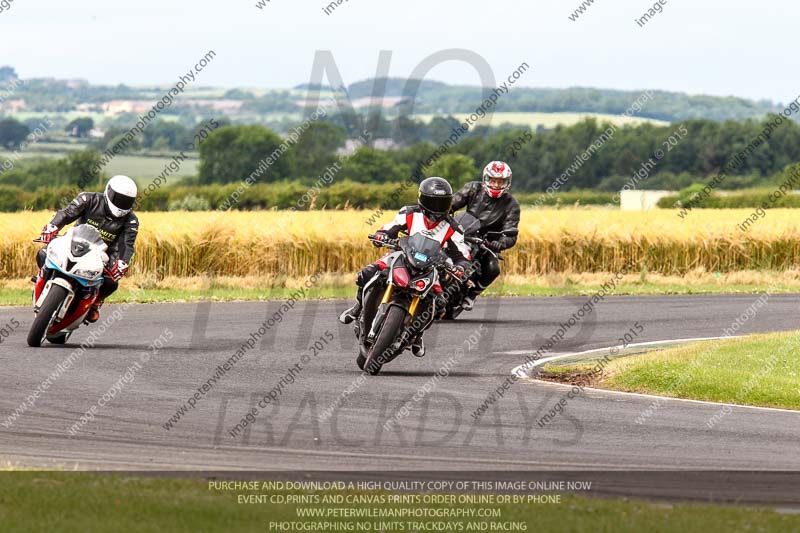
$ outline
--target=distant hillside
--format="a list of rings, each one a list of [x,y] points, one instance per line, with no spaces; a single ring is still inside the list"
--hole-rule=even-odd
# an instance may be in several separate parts
[[[566,112],[562,113],[512,112],[498,112],[491,116],[491,121],[489,121],[489,115],[477,121],[476,125],[496,126],[506,124],[514,126],[525,126],[535,130],[540,128],[551,129],[559,125],[568,126],[582,122],[588,118],[592,118],[601,123],[607,122],[620,126],[647,123],[662,126],[670,122],[644,117],[630,117],[598,113],[574,113]],[[411,116],[428,124],[439,115],[429,114],[420,114]],[[459,122],[465,121],[470,113],[457,113],[452,116]]]
[[[2,86],[4,102],[0,102],[0,115],[24,113],[19,118],[29,118],[31,113],[72,113],[116,115],[112,109],[142,107],[149,108],[155,101],[161,99],[170,87],[145,87],[92,85],[87,80],[75,79],[37,78],[24,80],[10,91],[8,81]],[[310,86],[306,84],[285,90],[227,89],[191,84],[162,115],[186,118],[187,123],[211,114],[225,115],[235,121],[264,124],[284,130],[304,113],[303,101],[310,90],[330,92],[331,88],[325,85]],[[509,93],[501,96],[494,112],[510,114],[589,114],[621,116],[642,95],[642,91],[627,91],[579,87],[562,89],[515,87]],[[782,110],[779,105],[767,100],[755,101],[731,96],[721,97],[652,90],[653,97],[633,116],[670,122],[688,119],[707,119],[718,121],[760,118],[769,113]],[[410,93],[408,80],[397,78],[380,79],[385,83],[385,114],[391,116],[404,112],[416,115],[456,115],[473,112],[483,99],[478,86],[451,85],[436,81],[423,80],[412,83],[419,88],[414,95]],[[370,107],[374,80],[368,79],[351,84],[347,90],[350,99],[362,114]],[[13,69],[0,67],[0,79],[13,79]]]
[[[496,109],[501,112],[594,113],[617,115],[623,114],[643,92],[578,87],[562,89],[514,87],[510,93],[502,96]],[[704,118],[718,121],[757,118],[782,109],[779,105],[767,100],[755,101],[737,97],[723,97],[652,90],[653,97],[636,116],[668,121],[696,118]],[[413,110],[414,114],[446,114],[469,113],[480,103],[480,94],[477,86],[459,86],[423,80],[416,95],[406,93],[406,79],[390,78],[386,81],[386,96],[415,98]],[[371,96],[373,80],[365,80],[351,84],[348,88],[349,98],[354,99]]]

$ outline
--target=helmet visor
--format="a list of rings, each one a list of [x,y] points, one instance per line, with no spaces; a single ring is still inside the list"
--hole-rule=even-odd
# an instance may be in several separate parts
[[[432,214],[441,215],[447,215],[452,207],[452,201],[453,199],[451,195],[420,195],[419,202],[421,207]]]
[[[493,190],[504,190],[510,187],[511,177],[494,177],[488,175],[484,177],[484,185],[489,188]]]
[[[114,189],[109,188],[108,193],[108,198],[109,202],[117,208],[121,210],[129,210],[133,208],[136,198],[131,196],[124,195],[113,190]]]

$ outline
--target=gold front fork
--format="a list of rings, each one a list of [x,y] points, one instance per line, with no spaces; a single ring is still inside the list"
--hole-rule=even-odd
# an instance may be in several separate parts
[[[382,300],[380,304],[388,304],[393,293],[393,284],[388,284]]]
[[[409,314],[411,318],[413,318],[417,309],[420,299],[421,298],[417,295],[416,294],[413,298],[409,307]]]

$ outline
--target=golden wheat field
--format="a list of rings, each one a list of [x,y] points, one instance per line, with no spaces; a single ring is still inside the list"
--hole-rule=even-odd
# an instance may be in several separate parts
[[[749,215],[749,210],[695,210],[682,220],[674,211],[624,212],[601,209],[523,209],[518,246],[505,253],[504,273],[515,275],[538,275],[559,272],[615,272],[626,266],[653,273],[679,275],[689,272],[733,272],[743,270],[788,270],[800,264],[800,212],[788,209],[771,210],[745,234],[736,227]],[[324,211],[302,212],[263,211],[259,212],[200,213],[196,212],[140,213],[141,227],[134,267],[136,274],[149,274],[161,269],[159,276],[259,276],[277,274],[300,278],[319,272],[341,273],[355,271],[381,254],[364,238],[379,227],[367,225],[371,211]],[[34,255],[39,245],[31,242],[52,216],[51,212],[0,214],[0,278],[11,279],[31,276]],[[387,222],[394,214],[386,212],[379,223]]]

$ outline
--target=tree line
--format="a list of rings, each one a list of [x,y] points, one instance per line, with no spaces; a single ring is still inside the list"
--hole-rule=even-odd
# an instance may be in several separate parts
[[[572,126],[559,126],[552,130],[534,132],[526,128],[478,128],[463,137],[441,157],[429,161],[439,145],[447,139],[458,120],[439,117],[419,130],[399,117],[387,125],[405,133],[407,142],[399,148],[386,150],[371,146],[379,134],[373,134],[369,121],[361,125],[364,144],[344,157],[340,152],[352,134],[332,116],[329,121],[313,122],[299,133],[284,137],[260,125],[224,125],[210,133],[200,146],[200,163],[197,177],[184,179],[183,186],[237,183],[245,179],[271,155],[275,154],[258,183],[292,182],[311,185],[335,166],[335,179],[367,184],[396,183],[416,174],[442,175],[457,185],[479,178],[482,167],[490,160],[505,159],[514,169],[514,190],[534,193],[548,190],[559,177],[569,174],[558,187],[560,191],[578,190],[617,191],[633,181],[636,188],[679,190],[718,172],[730,161],[739,161],[737,154],[763,131],[766,123],[754,120],[717,122],[697,119],[664,126],[648,124],[618,127],[608,136],[610,126],[591,119]],[[744,160],[739,162],[725,182],[725,189],[769,186],[788,165],[800,161],[800,125],[786,120]],[[96,161],[97,153],[91,149],[60,160],[42,162],[21,160],[11,169],[0,173],[0,184],[20,186],[25,189],[79,183],[90,163]],[[155,123],[142,134],[141,143],[182,151],[190,139],[178,124]],[[0,122],[0,143],[9,148],[14,144],[4,140],[3,122]],[[154,176],[133,176],[145,182]],[[583,159],[591,145],[595,148]],[[597,148],[599,138],[606,140]]]
[[[591,189],[601,191],[618,191],[634,179],[635,188],[679,190],[718,172],[731,160],[738,164],[724,186],[729,189],[766,186],[790,164],[800,161],[800,124],[787,120],[741,162],[738,154],[763,132],[769,119],[718,122],[698,118],[664,126],[649,124],[615,127],[609,136],[610,125],[589,119],[572,126],[559,126],[552,130],[534,132],[526,128],[509,128],[476,130],[460,139],[455,147],[426,167],[426,162],[459,122],[451,117],[435,119],[423,129],[413,129],[400,116],[389,125],[406,132],[406,142],[402,148],[382,150],[367,143],[342,160],[338,177],[360,183],[395,183],[422,170],[424,175],[444,175],[457,185],[479,177],[483,165],[494,159],[506,160],[514,171],[514,189],[527,192],[546,191],[559,176],[568,175],[558,190]],[[260,126],[231,126],[215,131],[201,148],[198,184],[227,183],[243,180],[257,167],[263,158],[289,143],[289,149],[270,166],[261,181],[313,181],[339,160],[337,152],[348,138],[348,126],[333,121],[313,123],[293,143]],[[371,141],[382,136],[372,132],[368,120],[366,126]],[[598,139],[605,139],[598,148]]]

